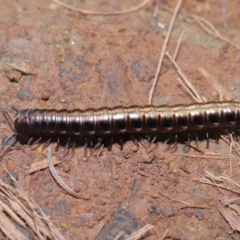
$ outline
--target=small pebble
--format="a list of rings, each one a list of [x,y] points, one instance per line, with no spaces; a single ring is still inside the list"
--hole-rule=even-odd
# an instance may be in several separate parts
[[[205,217],[202,211],[198,209],[195,209],[194,212],[195,217],[199,220],[201,220],[205,219]]]
[[[184,213],[186,217],[191,218],[194,214],[193,210],[188,208],[186,209],[185,209]]]
[[[62,103],[66,103],[66,100],[63,98],[61,98],[60,101]]]
[[[68,163],[64,161],[62,161],[61,167],[62,165],[62,170],[67,173],[70,172],[71,168],[71,164]]]
[[[47,91],[41,94],[41,99],[45,101],[49,100],[50,96],[50,95]]]
[[[167,203],[161,206],[161,211],[164,217],[168,218],[171,217],[175,216],[175,212],[171,204],[169,203]]]
[[[148,212],[152,214],[156,214],[157,212],[157,210],[156,206],[152,205],[148,208]]]
[[[83,157],[82,160],[83,162],[87,162],[89,158],[87,157]]]
[[[99,205],[105,205],[106,203],[107,202],[103,199],[101,198],[97,198],[99,199],[96,199],[96,204]]]
[[[32,101],[35,97],[34,95],[28,87],[24,87],[26,88],[21,88],[17,95],[18,98],[23,101],[25,100],[30,101]]]
[[[62,216],[63,216],[69,212],[70,212],[71,208],[72,207],[68,204],[64,202],[61,202],[57,203],[55,207],[53,209],[56,213],[57,215]]]
[[[19,82],[20,78],[21,80],[22,74],[20,71],[16,70],[12,69],[14,70],[10,70],[5,73],[6,77],[12,82]]]
[[[15,149],[17,150],[21,150],[22,148],[22,146],[18,141],[15,145]]]

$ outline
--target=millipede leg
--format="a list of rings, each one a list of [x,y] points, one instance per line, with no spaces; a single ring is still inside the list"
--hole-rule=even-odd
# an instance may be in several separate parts
[[[68,155],[71,142],[71,138],[68,138],[66,144],[64,148],[64,153],[65,151],[64,156]]]
[[[188,139],[184,146],[183,145],[182,150],[184,153],[188,153],[189,152],[189,148],[191,147],[189,147],[191,140],[191,134],[188,134]]]
[[[147,143],[146,148],[149,148],[149,146],[151,142],[151,135],[146,135],[146,139]]]
[[[92,156],[92,150],[91,152],[93,144],[93,141],[90,139],[85,138],[84,151],[84,158],[88,159],[88,158]],[[88,152],[88,146],[90,148]]]
[[[87,157],[87,152],[88,142],[87,138],[85,138],[84,151],[84,157]]]
[[[108,144],[107,148],[109,152],[110,150],[111,152],[112,146],[113,138],[111,138],[109,143]]]
[[[233,139],[237,142],[238,142],[238,137],[236,133],[234,132],[232,132]]]
[[[189,145],[191,141],[191,134],[188,134],[188,138],[187,143]]]
[[[152,143],[154,143],[158,137],[158,133],[156,136],[154,136],[151,142]]]
[[[139,144],[137,140],[137,139],[132,136],[131,137],[133,140],[134,145],[138,148],[137,149],[136,151],[140,150],[139,149]]]
[[[171,136],[166,140],[164,142],[165,146],[166,145],[170,142],[171,138]]]
[[[65,156],[69,154],[70,150],[71,152],[72,157],[74,156],[75,150],[75,142],[69,137],[67,140],[66,146],[64,148],[64,152],[65,152],[63,156],[65,157]]]
[[[147,149],[149,146],[151,138],[149,135],[145,135],[145,138],[140,137],[140,142],[145,149]]]
[[[166,140],[165,140],[163,144],[166,145],[168,145],[164,151],[167,151],[172,148],[171,147],[169,144],[169,143],[171,140],[172,136],[171,136]]]
[[[51,138],[49,138],[47,142],[42,146],[42,151],[47,148],[50,144],[51,142]]]
[[[57,144],[55,148],[55,151],[58,151],[59,149],[60,143],[60,139],[58,137],[57,142]]]
[[[120,150],[123,150],[123,142],[121,138],[119,138],[120,144]]]
[[[97,143],[94,147],[94,150],[96,150],[100,148],[102,144],[102,138],[98,137]]]
[[[150,144],[151,140],[151,136],[150,135],[146,135],[146,139]]]
[[[90,148],[93,148],[94,143],[93,145],[93,141],[94,140],[90,139]]]
[[[75,153],[75,149],[76,143],[74,141],[72,145],[72,149],[71,153],[72,157],[73,157]]]
[[[178,140],[177,142],[178,138],[178,136],[176,133],[175,138],[175,140],[173,145],[171,149],[171,152],[175,152],[177,149]]]
[[[198,148],[199,142],[198,134],[196,133],[194,134],[195,138],[195,142],[196,148]]]
[[[224,130],[229,141],[230,143],[231,139],[230,134],[226,128],[225,130]]]
[[[31,141],[35,138],[31,137],[28,141],[27,145],[31,145],[30,146],[34,143]]]
[[[93,154],[94,147],[94,143],[92,139],[90,139],[90,156],[94,155]]]
[[[146,150],[149,146],[149,142],[146,143],[144,138],[140,137],[139,142]]]
[[[41,144],[42,137],[38,138],[34,143],[33,141],[32,145],[36,145],[34,144],[38,145],[34,147],[33,150],[38,148]]]
[[[207,142],[206,147],[208,150],[209,146],[209,135],[207,131],[206,133],[206,138]]]

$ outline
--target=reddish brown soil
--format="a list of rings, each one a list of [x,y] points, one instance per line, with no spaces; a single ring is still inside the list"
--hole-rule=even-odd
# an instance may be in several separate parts
[[[42,170],[30,175],[28,171],[32,163],[46,159],[46,152],[39,149],[31,150],[28,145],[16,145],[1,156],[1,162],[9,171],[17,173],[19,177],[18,183],[43,209],[60,230],[66,239],[113,239],[121,232],[128,235],[147,224],[155,225],[145,239],[160,239],[166,229],[169,229],[169,239],[240,239],[239,232],[232,233],[229,225],[216,208],[214,204],[224,197],[217,188],[194,181],[204,176],[205,169],[217,175],[229,172],[229,146],[221,140],[218,144],[211,142],[209,151],[223,154],[217,159],[197,157],[191,159],[188,155],[199,154],[193,150],[185,154],[180,143],[176,152],[165,151],[166,147],[162,142],[157,142],[157,147],[150,154],[141,144],[138,152],[132,141],[127,141],[122,151],[116,142],[110,152],[105,147],[98,159],[95,154],[85,159],[83,146],[77,147],[74,157],[68,155],[63,158],[63,150],[52,153],[63,162],[55,168],[68,174],[68,177],[62,177],[66,183],[79,193],[90,196],[89,200],[77,199],[65,193],[53,179],[48,170]],[[0,108],[7,109],[14,118],[13,108],[49,108],[60,109],[112,107],[118,105],[146,105],[158,63],[159,56],[171,18],[172,13],[161,6],[175,7],[176,1],[167,1],[168,5],[159,2],[159,10],[154,17],[155,3],[152,1],[140,10],[130,14],[117,16],[86,16],[66,9],[46,0],[38,1],[8,1],[0,0],[1,9],[0,20],[0,64],[12,64],[27,69],[28,74],[22,74],[8,66],[2,65],[0,75]],[[209,79],[204,78],[198,69],[203,68],[217,80],[233,99],[239,101],[240,80],[239,76],[240,52],[231,45],[207,34],[194,22],[187,17],[188,13],[197,14],[207,19],[224,35],[237,44],[240,39],[240,6],[239,1],[226,0],[226,27],[223,23],[221,0],[201,1],[187,0],[182,6],[171,36],[168,51],[173,54],[181,32],[185,31],[177,61],[183,71],[201,95],[210,101],[218,99],[217,93]],[[158,105],[166,104],[193,103],[192,99],[182,88],[176,80],[176,72],[172,64],[166,58],[153,97],[153,104]],[[71,6],[105,12],[126,9],[137,4],[141,1],[67,1]],[[4,117],[0,114],[0,135],[2,139],[13,134]],[[240,181],[239,157],[234,155],[233,164],[233,179]],[[6,174],[0,168],[0,178],[5,180]],[[199,146],[205,151],[206,141],[202,141]],[[186,207],[185,201],[199,207]]]

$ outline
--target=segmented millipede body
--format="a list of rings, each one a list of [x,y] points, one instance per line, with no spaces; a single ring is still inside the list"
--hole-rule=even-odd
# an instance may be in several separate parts
[[[236,102],[211,102],[209,103],[196,103],[187,105],[159,106],[138,106],[95,109],[79,110],[67,110],[27,109],[18,112],[18,115],[14,122],[14,127],[17,135],[25,137],[30,136],[50,136],[77,138],[95,136],[118,135],[122,134],[149,133],[156,134],[167,133],[194,132],[201,130],[208,130],[210,129],[240,127],[240,103]]]

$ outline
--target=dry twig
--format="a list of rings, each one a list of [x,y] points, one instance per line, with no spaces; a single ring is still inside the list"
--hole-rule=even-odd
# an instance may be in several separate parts
[[[177,46],[174,53],[173,58],[175,61],[176,59],[181,45],[182,39],[184,35],[184,31],[182,31],[177,43]]]
[[[52,164],[51,149],[49,145],[48,148],[48,161],[49,169],[52,175],[55,180],[66,192],[75,197],[81,199],[85,200],[89,200],[90,198],[91,197],[87,196],[80,195],[77,193],[64,183],[64,182],[60,177],[54,167],[53,162]]]
[[[169,229],[166,229],[160,239],[160,240],[164,240],[168,235],[169,233]]]
[[[240,217],[239,213],[238,213],[235,211],[231,209],[225,207],[220,204],[217,204],[217,208],[218,210],[227,221],[234,232],[235,231],[240,231]]]
[[[202,99],[191,83],[187,78],[179,66],[169,53],[170,52],[166,52],[165,54],[171,61],[177,70],[178,74],[181,76],[181,80],[180,83],[183,83],[182,85],[186,88],[184,89],[188,89],[189,90],[188,92],[191,96],[196,102],[202,102]],[[182,82],[183,79],[185,81],[183,82]],[[187,88],[186,87],[187,85]]]
[[[216,37],[220,39],[220,40],[228,43],[237,49],[240,50],[240,46],[232,42],[232,41],[225,37],[221,35],[213,25],[212,23],[211,23],[207,20],[194,14],[188,13],[186,11],[184,12],[187,17],[189,17],[193,18],[198,25],[206,32],[214,37]],[[164,5],[161,6],[161,7],[169,12],[173,12],[171,9]],[[185,18],[185,19],[187,18],[181,15],[180,16],[181,18]]]
[[[237,49],[240,50],[240,46],[232,42],[232,41],[225,37],[221,35],[219,31],[214,27],[212,23],[211,23],[205,19],[199,16],[192,14],[191,15],[196,22],[201,26],[203,30],[207,32],[209,34],[220,39],[222,41],[227,43],[231,45]]]
[[[150,0],[144,0],[143,2],[136,6],[129,9],[120,11],[104,12],[99,12],[83,9],[79,8],[75,8],[68,5],[58,0],[51,0],[55,3],[72,11],[78,12],[84,15],[100,15],[104,16],[117,15],[129,14],[138,10],[147,4]]]
[[[190,203],[189,202],[181,201],[174,199],[167,195],[166,195],[163,193],[159,191],[159,194],[163,196],[164,197],[165,197],[174,202],[182,203],[183,204],[190,205]]]
[[[153,83],[149,93],[149,104],[153,103],[152,102],[152,99],[155,88],[161,68],[163,61],[164,57],[171,34],[173,26],[180,8],[182,4],[182,0],[178,0],[178,2],[176,6],[171,20],[170,25],[168,29],[168,31],[163,45],[162,48],[159,59],[158,64],[157,71],[156,71]]]
[[[223,191],[220,189],[224,189],[230,191],[234,193],[240,194],[240,184],[236,182],[236,181],[232,179],[228,176],[226,175],[216,176],[212,173],[208,171],[205,171],[205,177],[197,180],[199,182],[207,184],[212,185],[218,188],[223,195],[225,195]]]
[[[24,67],[20,67],[15,65],[16,64],[4,63],[6,64],[2,64],[4,65],[12,68],[22,73],[22,74],[29,75],[35,75],[35,73],[33,73],[29,70]]]
[[[0,229],[8,239],[26,239],[26,237],[19,232],[21,231],[16,231],[16,224],[18,224],[25,229],[27,225],[31,229],[34,234],[34,238],[42,240],[47,239],[56,239],[63,240],[63,237],[57,228],[53,224],[50,220],[43,212],[39,206],[25,193],[19,188],[16,181],[2,165],[1,166],[9,175],[14,183],[18,188],[15,188],[0,181]]]
[[[226,156],[225,157],[223,156],[219,157],[219,155],[223,155],[220,153],[216,153],[215,152],[216,156],[205,154],[207,153],[202,153],[204,154],[195,155],[197,154],[193,155],[195,154],[176,154],[176,156],[179,156],[187,158],[197,158],[210,159],[223,160],[227,159],[226,160],[230,158]]]
[[[42,170],[48,168],[48,162],[46,158],[45,160],[38,162],[33,163],[30,168],[29,170],[29,174],[31,174],[40,170]],[[53,165],[57,165],[61,163],[61,162],[56,159],[56,157],[53,157],[52,159]]]

